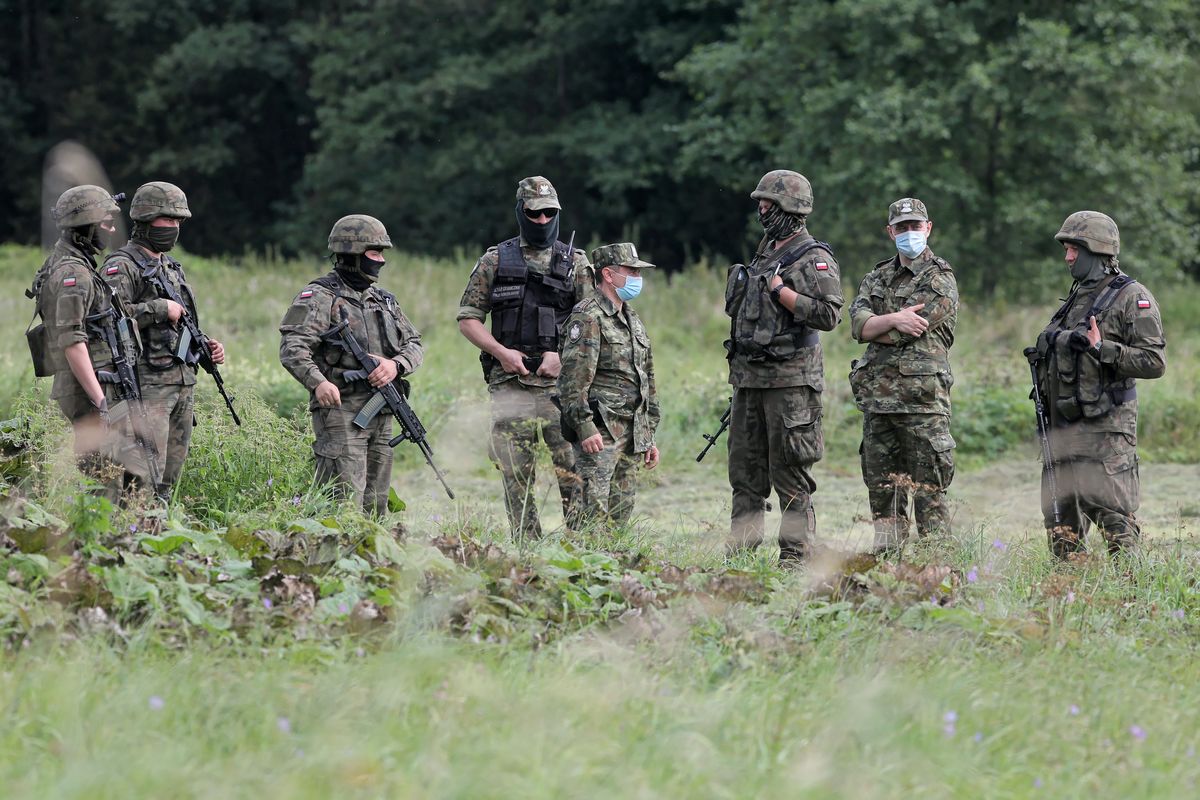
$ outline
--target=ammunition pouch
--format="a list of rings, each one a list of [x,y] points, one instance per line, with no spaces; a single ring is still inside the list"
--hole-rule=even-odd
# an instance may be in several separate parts
[[[27,329],[25,333],[34,370],[34,376],[39,377],[48,377],[54,375],[55,371],[52,364],[52,359],[48,351],[47,332],[45,325],[40,323]]]

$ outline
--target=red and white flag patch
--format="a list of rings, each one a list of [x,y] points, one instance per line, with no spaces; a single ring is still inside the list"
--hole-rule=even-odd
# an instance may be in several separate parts
[[[76,285],[76,277],[68,277],[63,279],[62,285],[68,287],[72,287]]]
[[[299,295],[300,299],[305,299],[309,298],[314,294],[313,290],[306,289],[302,291]]]
[[[825,261],[816,261],[815,268],[820,271],[828,271],[828,263]]]
[[[119,273],[119,267],[114,265],[110,266],[106,269],[106,275],[113,275]]]
[[[1151,307],[1151,304],[1149,300],[1144,298],[1139,298],[1137,302],[1137,307],[1140,309],[1147,309]]]

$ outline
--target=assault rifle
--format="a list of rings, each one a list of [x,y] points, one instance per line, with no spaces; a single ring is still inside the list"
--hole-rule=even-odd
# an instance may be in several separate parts
[[[241,426],[241,421],[233,405],[233,399],[226,391],[223,379],[217,365],[212,359],[209,343],[210,339],[202,332],[197,320],[187,309],[196,307],[194,302],[190,305],[184,302],[179,293],[163,275],[161,266],[155,266],[143,273],[158,289],[161,294],[184,308],[185,312],[181,317],[182,328],[175,356],[189,366],[198,365],[211,375],[218,391],[224,400],[236,425]]]
[[[701,462],[708,452],[717,442],[720,437],[729,427],[732,408],[732,398],[730,398],[729,406],[725,411],[720,418],[720,426],[714,434],[702,434],[702,437],[707,441],[706,445],[696,458],[696,462]]]
[[[398,378],[391,383],[376,390],[353,420],[354,425],[364,430],[386,406],[400,425],[401,432],[387,443],[391,448],[406,440],[413,442],[421,451],[427,463],[431,467],[450,499],[456,498],[443,474],[433,461],[431,449],[427,441],[425,428],[397,386],[403,380]],[[362,347],[350,329],[348,312],[343,306],[340,310],[340,323],[321,335],[322,340],[349,351],[362,368],[343,373],[343,380],[350,382],[357,380],[366,381],[368,375],[377,368],[379,361]]]
[[[1050,420],[1039,388],[1037,366],[1042,361],[1037,347],[1027,347],[1023,352],[1029,362],[1031,370],[1032,388],[1031,396],[1035,405],[1038,432],[1047,479],[1047,484],[1051,495],[1052,511],[1055,527],[1063,524],[1058,495],[1055,468],[1050,439]]]
[[[119,314],[115,306],[110,306],[108,310],[85,318],[92,330],[99,334],[112,353],[113,371],[97,370],[96,374],[100,383],[113,385],[116,400],[124,405],[111,411],[108,416],[109,426],[127,419],[130,437],[141,450],[146,462],[152,491],[161,498],[164,491],[158,460],[158,454],[153,438],[148,429],[149,418],[142,397],[136,371],[137,349],[131,328],[133,323],[130,318]]]

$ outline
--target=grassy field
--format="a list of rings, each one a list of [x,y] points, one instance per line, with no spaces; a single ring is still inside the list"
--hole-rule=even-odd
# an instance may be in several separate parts
[[[730,508],[721,447],[698,466],[693,459],[726,402],[720,274],[699,266],[667,282],[654,275],[638,305],[654,342],[664,407],[663,466],[644,477],[636,526],[613,534],[594,532],[518,547],[507,539],[496,473],[486,459],[487,400],[472,347],[457,334],[452,315],[471,263],[394,257],[383,278],[424,334],[427,356],[411,397],[460,500],[449,504],[420,458],[401,446],[393,485],[408,507],[380,525],[312,489],[303,391],[277,364],[277,324],[292,296],[321,264],[184,262],[200,295],[204,325],[231,353],[226,376],[247,421],[234,429],[206,377],[201,375],[199,426],[181,495],[169,513],[138,507],[114,513],[86,498],[66,454],[65,430],[32,377],[20,332],[33,308],[21,295],[40,260],[31,249],[0,247],[0,326],[9,345],[0,356],[0,451],[6,483],[0,503],[0,705],[0,783],[5,797],[609,797],[1195,797],[1200,773],[1197,547],[1200,434],[1200,288],[1152,286],[1163,307],[1169,344],[1167,377],[1140,386],[1144,551],[1115,563],[1099,556],[1064,566],[1050,560],[1041,536],[1027,367],[1018,354],[1048,316],[1067,276],[1036,305],[966,302],[953,355],[960,470],[954,485],[955,535],[913,548],[898,565],[846,559],[872,537],[856,457],[859,420],[844,379],[854,347],[844,324],[826,338],[828,457],[816,468],[818,519],[830,555],[800,574],[778,572],[769,549],[727,565],[720,554]],[[562,522],[545,475],[539,484],[548,529]]]

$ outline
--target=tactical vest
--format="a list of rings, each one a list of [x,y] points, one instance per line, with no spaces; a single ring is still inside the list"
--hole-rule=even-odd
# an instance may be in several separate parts
[[[341,297],[350,307],[349,315],[351,330],[362,345],[370,351],[377,340],[383,357],[391,359],[400,354],[403,344],[396,318],[398,303],[395,295],[374,285],[364,292],[362,300],[342,293],[347,286],[334,271],[310,282],[331,291],[335,295],[334,303]],[[314,359],[323,372],[344,393],[372,390],[367,382],[359,380],[345,381],[345,373],[361,370],[361,366],[351,352],[331,342],[323,341],[314,354]],[[331,310],[331,320],[336,323],[337,317]]]
[[[735,265],[728,278],[726,294],[726,311],[731,316],[730,339],[726,342],[727,358],[743,357],[752,362],[791,360],[799,356],[802,350],[816,346],[819,341],[817,332],[795,321],[794,315],[773,298],[767,290],[771,276],[791,266],[813,249],[822,248],[832,254],[832,248],[826,243],[811,238],[780,257],[776,263],[777,269],[754,274],[743,265]]]
[[[180,329],[166,321],[149,325],[143,333],[144,345],[143,360],[150,370],[161,371],[173,368],[185,362],[178,354],[180,343]],[[129,243],[108,255],[105,261],[106,266],[113,258],[122,256],[131,261],[138,269],[142,280],[151,286],[157,299],[170,299],[158,283],[169,279],[162,273],[163,263],[149,256],[139,246]],[[181,265],[165,253],[163,259],[178,270],[180,280],[179,295],[184,301],[186,313],[196,318],[196,309],[194,299],[184,277]]]
[[[1103,364],[1096,357],[1070,347],[1071,334],[1075,331],[1086,332],[1088,318],[1097,317],[1112,306],[1124,290],[1138,282],[1126,274],[1118,274],[1099,290],[1089,310],[1075,326],[1067,326],[1067,318],[1078,296],[1074,291],[1052,317],[1050,323],[1038,338],[1037,346],[1042,362],[1049,395],[1059,418],[1069,423],[1104,416],[1114,408],[1137,398],[1134,378],[1119,378],[1111,365]]]
[[[559,241],[554,242],[549,273],[543,274],[530,270],[522,253],[519,237],[498,244],[499,263],[490,294],[491,331],[494,338],[506,347],[517,350],[529,356],[540,358],[542,353],[558,351],[558,330],[565,321],[576,301],[573,262],[573,254],[567,245]],[[495,361],[489,354],[482,353],[485,376]]]
[[[49,377],[70,369],[64,351],[49,340],[50,333],[45,324],[47,309],[42,309],[41,292],[48,282],[55,279],[55,273],[67,260],[53,261],[53,253],[39,269],[31,287],[25,290],[26,297],[35,301],[35,310],[26,331],[26,337],[33,365],[35,377]],[[89,274],[98,295],[98,301],[89,311],[97,314],[106,311],[112,305],[117,304],[117,298],[96,272],[94,259],[90,255],[79,253],[89,266]],[[91,327],[84,325],[89,337],[87,345],[91,361],[95,367],[111,364],[112,358],[104,342],[92,334]],[[42,316],[43,322],[33,325],[38,316]]]

